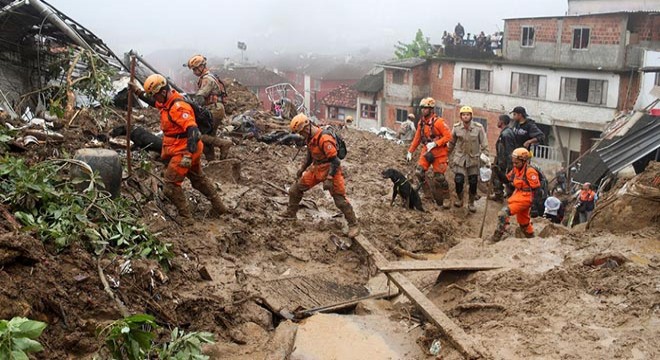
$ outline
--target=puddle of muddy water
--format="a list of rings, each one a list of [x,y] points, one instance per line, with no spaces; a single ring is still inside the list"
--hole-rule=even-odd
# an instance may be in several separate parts
[[[426,358],[415,342],[419,333],[415,331],[408,331],[406,325],[392,321],[381,315],[366,315],[360,316],[354,315],[318,314],[305,320],[298,328],[295,344],[295,350],[291,356],[291,360],[323,360],[340,359],[344,360],[381,359],[415,359]]]

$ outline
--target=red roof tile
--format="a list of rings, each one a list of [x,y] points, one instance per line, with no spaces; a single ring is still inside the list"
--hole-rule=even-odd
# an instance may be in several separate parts
[[[337,88],[331,91],[322,99],[322,103],[328,106],[334,106],[343,108],[356,109],[358,92],[345,85],[342,85]]]

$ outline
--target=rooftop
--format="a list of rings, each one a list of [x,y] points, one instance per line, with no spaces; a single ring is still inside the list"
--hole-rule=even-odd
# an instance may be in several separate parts
[[[327,106],[334,106],[343,108],[356,109],[357,105],[357,100],[358,92],[345,85],[342,85],[337,88],[333,90],[327,95],[322,99],[322,103]]]
[[[383,89],[384,85],[384,71],[380,71],[375,74],[368,74],[362,77],[357,83],[352,86],[352,88],[360,92],[371,93],[377,93]]]
[[[264,87],[280,83],[284,83],[288,82],[286,79],[274,72],[261,67],[251,66],[245,66],[241,67],[232,67],[230,68],[217,70],[216,73],[221,79],[230,78],[238,80],[242,84],[249,87]]]

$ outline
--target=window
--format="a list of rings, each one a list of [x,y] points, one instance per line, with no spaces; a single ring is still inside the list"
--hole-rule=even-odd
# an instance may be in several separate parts
[[[334,119],[337,118],[338,112],[338,108],[336,107],[328,107],[328,118]]]
[[[399,123],[406,121],[408,114],[408,110],[404,109],[396,109],[396,122],[400,122]]]
[[[393,83],[398,84],[403,84],[404,82],[405,75],[405,71],[401,70],[394,70],[393,73]]]
[[[534,27],[530,26],[523,26],[522,29],[522,33],[521,46],[524,47],[533,47],[534,43]]]
[[[438,79],[442,79],[443,73],[443,68],[441,63],[438,67]]]
[[[593,104],[605,104],[607,96],[607,81],[576,78],[562,78],[561,83],[561,101],[582,102]]]
[[[462,89],[471,90],[490,91],[490,77],[491,71],[464,68],[462,71]]]
[[[361,104],[361,117],[364,118],[372,119],[376,119],[376,106],[374,105],[365,104]]]
[[[546,80],[546,76],[513,72],[512,74],[511,87],[511,94],[516,96],[540,98],[545,98]]]
[[[659,72],[655,74],[655,79],[654,86],[660,86],[660,72]]]
[[[488,126],[487,119],[483,118],[473,118],[472,120],[477,123],[481,124],[483,127],[486,134],[487,134],[487,128]]]
[[[589,28],[575,28],[573,31],[573,44],[572,49],[587,49],[589,44],[590,30]]]

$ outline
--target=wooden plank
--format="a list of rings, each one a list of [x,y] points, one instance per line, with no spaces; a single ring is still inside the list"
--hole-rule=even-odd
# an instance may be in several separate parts
[[[447,259],[445,260],[422,260],[402,261],[390,262],[379,268],[382,272],[405,271],[417,271],[440,270],[484,270],[495,269],[505,267],[504,264],[493,261],[476,259],[477,260],[461,260]]]
[[[489,357],[485,349],[468,335],[457,325],[450,319],[433,303],[403,274],[396,272],[388,272],[386,274],[390,280],[394,282],[419,309],[434,323],[456,348],[466,357],[470,359],[487,358]],[[365,237],[360,235],[355,238],[356,241],[374,261],[377,268],[386,267],[389,263],[386,259]]]

